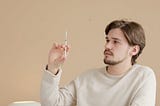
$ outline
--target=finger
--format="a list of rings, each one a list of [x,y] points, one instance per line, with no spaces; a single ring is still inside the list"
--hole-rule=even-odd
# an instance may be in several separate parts
[[[62,48],[67,51],[70,49],[70,45],[62,45]]]
[[[54,41],[52,48],[57,48],[58,44],[55,42]]]
[[[57,48],[61,48],[61,44],[59,44],[58,43]]]
[[[61,49],[62,47],[62,45],[57,43],[53,43],[52,49]]]
[[[63,56],[60,57],[56,59],[55,60],[55,64],[59,66],[63,64],[66,58]]]
[[[70,45],[66,45],[66,51],[68,52],[71,47]]]

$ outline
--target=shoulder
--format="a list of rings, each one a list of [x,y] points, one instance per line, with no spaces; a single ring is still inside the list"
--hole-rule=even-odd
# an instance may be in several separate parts
[[[153,69],[147,66],[142,65],[138,64],[135,64],[133,68],[133,71],[139,76],[143,77],[144,78],[155,77],[155,75]]]

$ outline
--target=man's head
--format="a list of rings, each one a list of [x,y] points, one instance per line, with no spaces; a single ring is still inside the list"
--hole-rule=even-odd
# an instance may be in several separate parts
[[[143,49],[145,46],[145,36],[144,31],[141,25],[135,22],[131,21],[132,22],[121,20],[116,20],[107,25],[107,26],[105,30],[106,38],[106,45],[109,45],[109,41],[111,41],[115,36],[115,39],[113,39],[113,42],[119,42],[118,46],[114,45],[114,43],[112,43],[112,46],[117,49],[119,48],[119,51],[123,51],[122,49],[124,49],[124,52],[125,52],[128,53],[125,55],[130,55],[131,57],[131,64],[137,63],[136,62],[137,57],[141,54]],[[126,53],[124,53],[122,55],[123,58],[120,59],[120,56],[119,59],[120,60],[109,59],[109,55],[108,58],[104,59],[104,62],[107,64],[115,64],[119,63],[127,58],[125,57],[127,56],[123,56]],[[104,53],[105,54],[112,55],[112,52],[114,52],[113,48],[108,48],[108,46],[106,46]],[[116,35],[121,35],[116,41]],[[128,45],[128,47],[124,48],[122,48],[126,45]],[[125,41],[126,39],[126,43],[125,45]],[[120,41],[120,42],[118,41],[119,39]],[[123,38],[124,36],[124,40]],[[109,50],[110,49],[112,50]],[[116,56],[116,53],[115,54]],[[126,49],[126,51],[125,50]]]

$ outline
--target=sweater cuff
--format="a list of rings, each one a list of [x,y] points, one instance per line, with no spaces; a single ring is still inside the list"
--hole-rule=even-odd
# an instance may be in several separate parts
[[[51,83],[54,84],[52,83],[56,84],[59,84],[60,79],[62,72],[62,71],[63,70],[59,69],[58,73],[55,75],[49,71],[48,70],[44,70],[43,79],[45,82]]]

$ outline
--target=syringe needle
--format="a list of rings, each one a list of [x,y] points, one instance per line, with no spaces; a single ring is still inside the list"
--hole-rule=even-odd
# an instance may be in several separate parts
[[[67,54],[67,49],[66,51],[67,47],[66,49],[67,43],[67,34],[68,34],[66,30],[65,37],[65,48],[64,55],[66,58]]]

